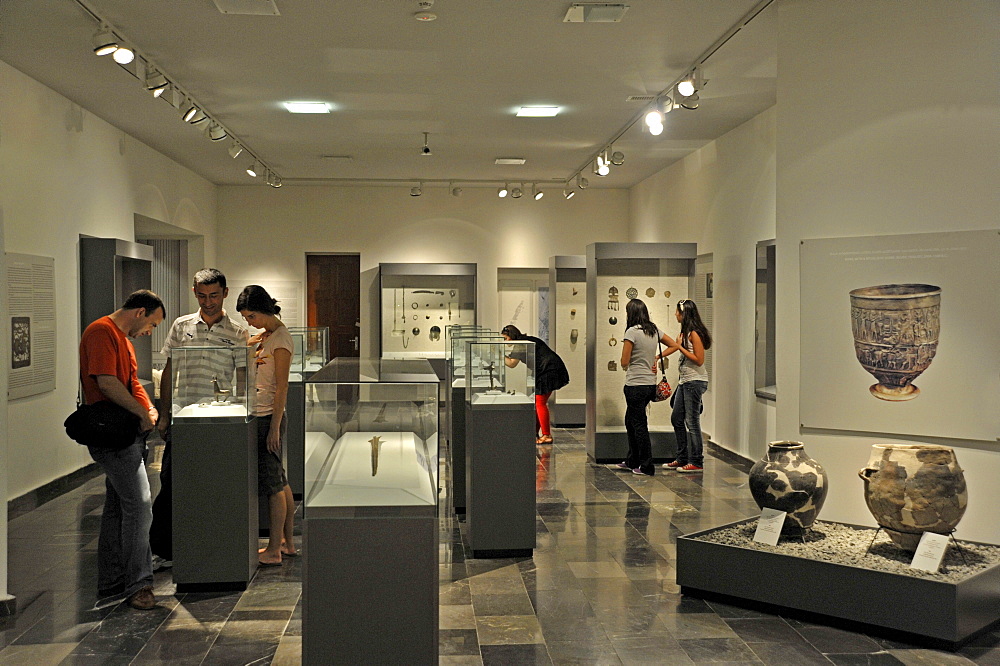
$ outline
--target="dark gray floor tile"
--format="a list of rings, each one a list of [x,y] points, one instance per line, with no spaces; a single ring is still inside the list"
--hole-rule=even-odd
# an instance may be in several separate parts
[[[751,619],[727,618],[726,622],[741,639],[748,643],[802,643],[805,641],[797,631],[780,618],[755,618]]]
[[[243,642],[215,643],[207,653],[202,663],[206,666],[231,666],[235,664],[264,664],[269,663],[277,648],[278,641],[245,641]]]
[[[983,666],[1000,666],[1000,648],[963,648],[960,653],[974,663]]]
[[[509,666],[513,664],[524,665],[546,665],[552,663],[544,644],[517,644],[515,645],[487,645],[481,646],[481,653],[484,666]]]
[[[555,589],[553,590],[529,590],[528,595],[532,602],[535,614],[542,618],[571,618],[590,617],[594,615],[592,607],[582,589]]]
[[[719,616],[727,619],[734,618],[774,618],[778,616],[768,613],[748,608],[727,604],[709,599],[707,603]]]
[[[439,630],[439,654],[443,656],[460,655],[476,655],[480,654],[480,650],[476,629],[450,629],[450,630]]]
[[[127,655],[111,653],[77,653],[73,652],[60,663],[60,666],[127,666],[133,661],[134,657]]]
[[[892,655],[886,652],[878,652],[867,654],[835,654],[831,653],[825,655],[829,661],[840,666],[897,666],[908,663],[901,661]],[[929,666],[942,664],[945,662],[925,662]]]
[[[680,646],[692,661],[696,663],[705,662],[754,662],[759,660],[746,643],[739,639],[723,638],[704,638],[702,639],[681,639],[677,641]]]
[[[604,642],[608,641],[609,637],[602,624],[597,617],[585,617],[569,618],[565,617],[555,618],[538,617],[545,641],[580,641],[586,643]]]
[[[678,665],[694,663],[676,640],[666,636],[629,638],[612,640],[612,644],[623,664],[663,664]]]
[[[472,595],[472,603],[475,615],[480,616],[515,615],[530,615],[533,611],[528,595],[522,592],[515,594],[494,594]]]
[[[749,647],[766,666],[829,666],[830,662],[823,654],[804,641],[789,643],[748,643]]]
[[[579,641],[557,641],[547,640],[546,643],[550,657],[554,666],[578,666],[588,665],[617,666],[622,663],[613,646],[610,642],[602,642],[590,643]]]
[[[803,627],[797,629],[798,633],[822,653],[836,653],[869,654],[882,651],[882,647],[866,636],[831,627]]]

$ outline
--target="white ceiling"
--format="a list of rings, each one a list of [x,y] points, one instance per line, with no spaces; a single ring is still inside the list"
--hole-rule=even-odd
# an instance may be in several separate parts
[[[630,7],[620,23],[563,23],[569,0],[438,0],[433,7],[437,21],[417,22],[415,0],[275,0],[281,16],[226,15],[210,0],[80,0],[112,26],[288,183],[349,179],[386,180],[521,181],[567,180],[578,171],[645,107],[625,99],[631,95],[655,95],[674,82],[717,40],[760,4],[760,0],[625,0]],[[164,98],[155,101],[131,71],[91,52],[96,21],[74,0],[0,0],[0,59],[216,184],[253,184],[244,171],[249,158],[230,159],[227,141],[211,142],[201,132],[203,124],[188,126]],[[698,111],[677,110],[668,115],[661,137],[644,134],[641,121],[613,144],[627,159],[605,179],[586,173],[594,187],[630,187],[776,103],[776,8],[770,5],[713,54],[703,65],[707,82]],[[280,104],[290,100],[326,101],[336,109],[329,115],[291,115]],[[557,118],[515,118],[514,111],[521,105],[556,105],[563,109]],[[495,166],[495,157],[526,157],[524,166]],[[424,132],[430,132],[431,157],[420,156]],[[324,159],[322,155],[351,155],[349,162]]]

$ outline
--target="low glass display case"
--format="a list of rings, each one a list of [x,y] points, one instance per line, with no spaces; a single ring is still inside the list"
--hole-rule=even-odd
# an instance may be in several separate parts
[[[436,514],[438,478],[438,381],[378,381],[340,381],[323,379],[324,371],[306,382],[306,412],[305,515],[332,508],[385,506],[402,507],[428,507]],[[409,376],[426,379],[435,377],[427,361],[412,361],[427,369],[412,368],[412,372],[401,372],[397,366],[392,369],[393,378]],[[372,366],[366,364],[366,373],[372,371]]]
[[[494,405],[533,402],[534,390],[534,343],[527,341],[476,341],[466,342],[465,358],[466,366],[466,401],[473,405]]]
[[[253,349],[249,347],[207,346],[175,347],[171,352],[172,420],[215,418],[240,419],[246,420],[253,411],[255,391],[246,388],[254,385],[254,374]]]
[[[292,375],[299,374],[302,378],[306,378],[324,366],[329,360],[330,347],[329,338],[329,327],[289,327],[288,331],[292,334],[295,346],[290,371]]]

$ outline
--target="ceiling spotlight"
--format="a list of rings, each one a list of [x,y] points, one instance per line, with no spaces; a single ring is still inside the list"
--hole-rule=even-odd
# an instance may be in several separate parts
[[[610,167],[608,163],[602,155],[598,155],[595,160],[593,172],[597,175],[602,177],[607,176],[610,172]]]
[[[243,148],[238,142],[234,141],[229,148],[228,151],[231,157],[235,159],[243,152]]]
[[[520,186],[516,186],[512,188],[510,193],[512,198],[516,199],[520,198],[523,194],[523,190]]]
[[[271,185],[272,183],[272,178],[273,174],[269,170],[265,170],[264,177],[264,181],[266,185]]]
[[[658,109],[654,108],[645,115],[645,123],[648,127],[652,127],[656,125],[662,125],[664,119],[663,114]]]
[[[664,115],[670,113],[675,107],[675,100],[670,96],[668,95],[663,98],[659,104],[660,109]]]
[[[280,177],[281,176],[274,175],[272,179],[272,187],[277,188],[283,187],[282,186],[282,181]]]
[[[428,132],[424,132],[424,144],[421,150],[421,155],[426,156],[431,156],[432,152],[428,145]]]
[[[227,136],[227,132],[222,126],[214,122],[210,122],[206,128],[205,133],[207,137],[213,141],[218,141],[223,139]]]
[[[130,48],[120,44],[119,47],[113,52],[112,57],[118,64],[125,65],[131,63],[135,57],[134,51]]]
[[[246,167],[246,173],[252,177],[256,177],[258,173],[257,165],[257,161],[253,161]]]
[[[580,189],[586,189],[589,187],[589,183],[588,179],[582,176],[582,174],[577,174],[577,187]]]
[[[507,194],[510,190],[507,187],[507,183],[504,183],[502,187],[497,191],[497,196],[503,199]]]
[[[701,79],[700,72],[697,68],[693,70],[678,83],[677,88],[678,94],[684,97],[688,97],[699,91],[704,82]]]
[[[619,151],[614,151],[610,157],[611,164],[615,166],[621,166],[625,160],[625,156],[623,152]]]
[[[680,102],[680,106],[685,109],[690,110],[694,110],[698,108],[700,100],[699,95],[696,93],[690,96],[682,98]]]
[[[663,133],[664,127],[662,124],[656,124],[654,125],[649,125],[647,128],[651,135],[658,136]]]
[[[145,84],[147,88],[155,97],[159,97],[167,88],[169,83],[165,77],[154,69],[150,69],[146,76]]]
[[[537,184],[532,184],[532,195],[534,200],[539,200],[544,197],[544,193],[542,190],[538,189]]]
[[[208,116],[201,110],[196,107],[193,107],[193,111],[187,121],[191,124],[196,124],[203,121],[207,119]]]
[[[568,200],[574,197],[575,195],[575,190],[574,190],[570,188],[567,188],[563,190],[563,194],[564,198]]]
[[[101,26],[95,34],[93,38],[93,52],[98,56],[108,55],[114,53],[118,48],[118,44],[117,39],[107,26]]]

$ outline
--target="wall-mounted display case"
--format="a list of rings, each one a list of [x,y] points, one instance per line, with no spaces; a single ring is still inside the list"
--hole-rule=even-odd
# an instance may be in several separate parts
[[[560,426],[581,425],[585,423],[586,385],[586,342],[587,338],[586,259],[585,255],[555,256],[550,259],[549,272],[549,346],[562,358],[570,377],[570,384],[553,393],[550,403],[552,424]]]
[[[307,448],[304,511],[303,630],[303,662],[326,663],[332,653],[345,663],[391,663],[399,660],[399,645],[407,645],[407,660],[416,663],[434,663],[438,653],[438,380],[427,360],[337,359],[307,380]],[[392,633],[392,641],[372,639]],[[351,575],[330,575],[339,571]]]
[[[586,442],[589,456],[599,463],[620,462],[628,451],[627,435],[624,425],[625,403],[623,391],[625,372],[621,369],[622,339],[626,329],[626,303],[636,297],[645,303],[651,319],[665,333],[675,338],[679,328],[674,315],[678,301],[692,296],[697,248],[694,243],[595,243],[587,247],[587,323]],[[655,460],[674,459],[676,451],[676,441],[670,421],[671,409],[653,406],[647,415]],[[668,377],[673,387],[677,382],[676,358],[672,355],[668,360]]]
[[[385,263],[379,265],[381,341],[380,356],[384,358],[419,358],[444,359],[446,355],[445,328],[451,325],[474,325],[476,321],[476,264],[407,264]]]
[[[172,383],[171,407],[173,416],[171,426],[173,577],[180,592],[245,589],[257,569],[258,510],[256,424],[252,416],[255,391],[246,389],[255,385],[253,348],[241,347],[178,347],[171,351]]]
[[[465,419],[466,423],[466,512],[470,547],[474,557],[528,556],[535,545],[535,439],[536,433],[534,399],[534,343],[527,341],[469,341],[466,353]]]

